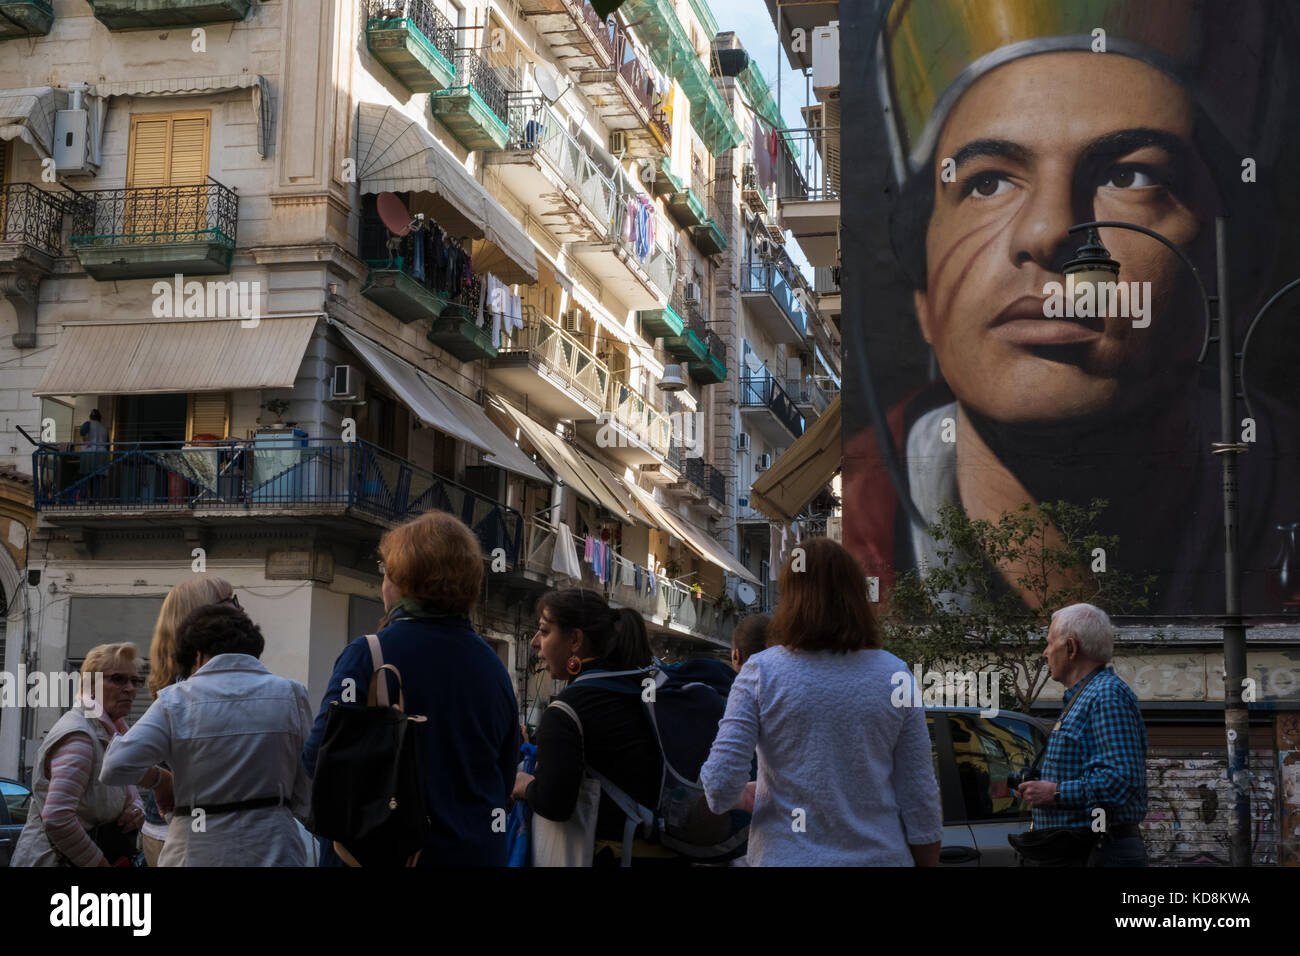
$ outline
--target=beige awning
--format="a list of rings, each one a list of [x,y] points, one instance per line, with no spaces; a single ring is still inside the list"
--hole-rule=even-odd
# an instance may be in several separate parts
[[[43,87],[0,90],[0,140],[22,139],[34,148],[42,158],[49,158],[52,154],[55,114],[57,110],[66,108],[68,92],[47,86]]]
[[[350,346],[380,380],[423,422],[483,451],[488,463],[549,485],[550,480],[488,417],[481,407],[454,389],[352,329],[336,322],[335,326],[342,334]]]
[[[751,506],[778,521],[792,521],[832,479],[842,465],[841,398],[837,395],[828,407],[806,432],[790,446],[752,486],[750,496]]]
[[[638,518],[626,493],[626,486],[601,465],[506,401],[494,396],[490,406],[514,425],[559,478],[578,495],[608,510],[626,522],[631,523]],[[602,469],[608,477],[602,480]]]
[[[702,558],[729,573],[757,583],[757,577],[706,532],[655,502],[651,494],[629,483],[627,487],[636,498],[638,503],[657,525],[671,532]]]
[[[356,171],[361,193],[412,192],[411,213],[422,212],[456,238],[486,239],[501,251],[517,271],[511,282],[536,282],[537,270],[534,249],[521,224],[475,180],[454,155],[419,122],[392,106],[361,102],[359,109]]]
[[[315,316],[284,318],[262,317],[255,326],[244,328],[240,319],[207,319],[160,321],[155,319],[110,323],[70,323],[63,325],[55,354],[34,395],[155,394],[293,387],[317,320]]]
[[[186,96],[240,89],[250,89],[258,136],[258,153],[263,158],[268,157],[272,138],[273,111],[269,85],[264,75],[251,73],[156,79],[139,79],[116,82],[104,82],[96,84],[96,92],[102,97],[121,96]]]

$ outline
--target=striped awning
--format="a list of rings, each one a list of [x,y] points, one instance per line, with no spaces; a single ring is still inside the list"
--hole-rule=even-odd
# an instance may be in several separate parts
[[[54,357],[33,394],[37,396],[64,395],[160,394],[293,387],[317,320],[314,316],[285,318],[261,318],[250,328],[238,319],[206,319],[163,321],[152,319],[111,323],[64,324]]]
[[[52,154],[55,114],[57,110],[67,108],[68,91],[47,87],[0,90],[0,140],[21,139],[33,147],[42,158],[49,158]]]
[[[841,413],[841,396],[837,395],[821,415],[752,485],[750,497],[752,506],[772,518],[783,522],[793,520],[830,482],[842,464]]]
[[[655,502],[650,493],[632,484],[627,484],[629,491],[634,495],[639,505],[653,520],[655,524],[668,531],[684,542],[689,548],[701,557],[726,572],[756,583],[758,579],[737,559],[703,530]]]
[[[529,283],[537,281],[536,253],[521,224],[468,172],[447,147],[437,141],[429,130],[396,107],[361,102],[359,109],[356,171],[361,193],[404,192],[421,195],[412,197],[411,212],[423,212],[455,238],[486,239],[496,246],[519,271],[512,281]]]
[[[182,96],[249,88],[252,92],[252,103],[258,131],[258,153],[263,159],[269,155],[272,140],[273,112],[269,83],[263,75],[251,73],[155,79],[140,79],[96,84],[96,92],[102,97],[121,96]]]

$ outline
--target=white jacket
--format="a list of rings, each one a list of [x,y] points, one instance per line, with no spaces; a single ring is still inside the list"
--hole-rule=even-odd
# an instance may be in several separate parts
[[[242,654],[221,654],[206,663],[188,679],[163,689],[143,717],[125,735],[115,738],[105,754],[100,780],[106,783],[135,782],[154,764],[166,761],[173,771],[176,806],[195,808],[191,815],[171,817],[160,866],[301,866],[309,863],[295,818],[309,813],[310,783],[300,757],[313,720],[306,690],[300,683],[273,675],[254,657]],[[224,813],[196,812],[206,807],[277,796],[282,805]]]

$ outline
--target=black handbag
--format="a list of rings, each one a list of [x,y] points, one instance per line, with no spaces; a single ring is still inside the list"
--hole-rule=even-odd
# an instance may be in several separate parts
[[[416,863],[430,832],[424,794],[417,729],[427,718],[406,714],[400,674],[394,666],[384,665],[377,635],[367,635],[374,667],[366,705],[331,703],[311,791],[312,832],[333,841],[337,855],[351,866],[410,866]],[[390,707],[385,670],[394,673],[398,682],[398,703]]]

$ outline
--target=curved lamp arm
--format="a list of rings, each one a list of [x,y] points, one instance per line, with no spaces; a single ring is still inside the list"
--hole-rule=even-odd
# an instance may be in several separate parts
[[[1300,286],[1300,277],[1289,282],[1276,292],[1260,309],[1250,323],[1245,336],[1243,340],[1238,373],[1242,383],[1242,395],[1245,404],[1247,415],[1253,419],[1255,417],[1251,407],[1246,384],[1245,369],[1245,361],[1250,340],[1256,326],[1268,310],[1290,291]]]
[[[1198,364],[1204,362],[1208,349],[1212,319],[1212,313],[1208,293],[1202,280],[1200,271],[1187,254],[1169,239],[1150,229],[1136,224],[1118,221],[1090,221],[1071,226],[1067,231],[1070,235],[1091,228],[1118,228],[1140,233],[1160,242],[1172,251],[1190,270],[1195,278],[1202,301],[1205,323],[1202,347],[1197,359]]]

